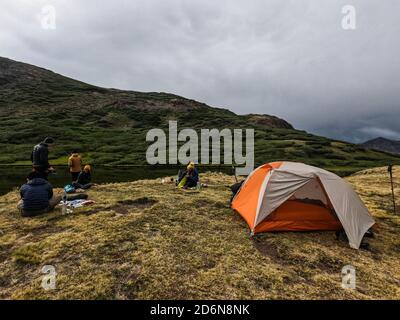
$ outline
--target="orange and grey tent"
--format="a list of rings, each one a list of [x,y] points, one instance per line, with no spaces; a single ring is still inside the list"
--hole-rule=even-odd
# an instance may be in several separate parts
[[[375,223],[367,208],[348,182],[328,171],[301,163],[289,162],[274,162],[269,164],[264,164],[253,171],[244,182],[232,202],[232,208],[242,216],[249,226],[253,234],[271,231],[309,231],[338,230],[343,228],[348,238],[351,247],[358,249],[365,233]]]

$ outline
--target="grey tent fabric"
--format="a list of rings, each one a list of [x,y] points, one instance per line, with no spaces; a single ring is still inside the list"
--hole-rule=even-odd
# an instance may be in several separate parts
[[[275,169],[272,173],[270,178],[267,183],[267,187],[268,191],[264,194],[262,202],[261,207],[258,214],[256,218],[255,226],[262,222],[265,218],[287,200],[298,190],[309,182],[313,177],[309,177],[297,175],[290,172],[282,171]]]
[[[285,162],[278,168],[272,170],[270,174],[266,178],[260,192],[259,204],[255,220],[255,227],[259,224],[277,208],[303,188],[303,193],[307,191],[304,187],[314,180],[319,179],[344,229],[349,240],[349,245],[353,248],[358,249],[365,233],[375,222],[365,205],[349,183],[338,176],[328,171],[315,167],[300,163],[290,162]],[[316,193],[315,198],[321,198],[320,190]],[[312,189],[309,189],[311,198],[313,197],[312,193]]]
[[[329,196],[331,202],[344,229],[349,240],[349,245],[353,248],[358,249],[363,237],[367,230],[373,226],[375,222],[362,201],[350,185],[342,179],[338,180],[330,179],[322,175],[320,178]]]

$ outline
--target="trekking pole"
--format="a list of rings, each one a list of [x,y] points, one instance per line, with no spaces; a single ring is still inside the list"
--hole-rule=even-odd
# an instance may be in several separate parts
[[[396,215],[396,210],[395,195],[394,191],[393,176],[393,166],[391,163],[388,167],[388,171],[390,176],[391,188],[392,193],[393,207],[394,214]]]

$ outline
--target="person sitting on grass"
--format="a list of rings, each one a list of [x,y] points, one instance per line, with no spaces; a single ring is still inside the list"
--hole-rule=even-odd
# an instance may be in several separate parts
[[[193,162],[190,162],[188,165],[186,170],[179,173],[179,175],[176,185],[180,188],[188,189],[189,188],[193,188],[197,186],[199,180],[199,176],[198,171]]]
[[[85,165],[83,170],[79,173],[77,180],[72,183],[73,187],[76,189],[88,189],[96,184],[92,183],[91,182],[91,166],[89,165]]]
[[[62,197],[61,195],[54,195],[52,185],[45,179],[46,177],[45,173],[33,171],[27,176],[27,183],[23,185],[20,190],[21,199],[18,204],[18,208],[20,212],[23,217],[30,217],[35,216],[46,213],[54,209],[55,206],[61,201]]]

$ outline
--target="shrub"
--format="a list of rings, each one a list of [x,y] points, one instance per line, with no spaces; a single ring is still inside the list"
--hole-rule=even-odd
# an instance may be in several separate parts
[[[344,156],[339,154],[331,153],[324,154],[326,159],[337,160],[346,160],[348,159]]]

